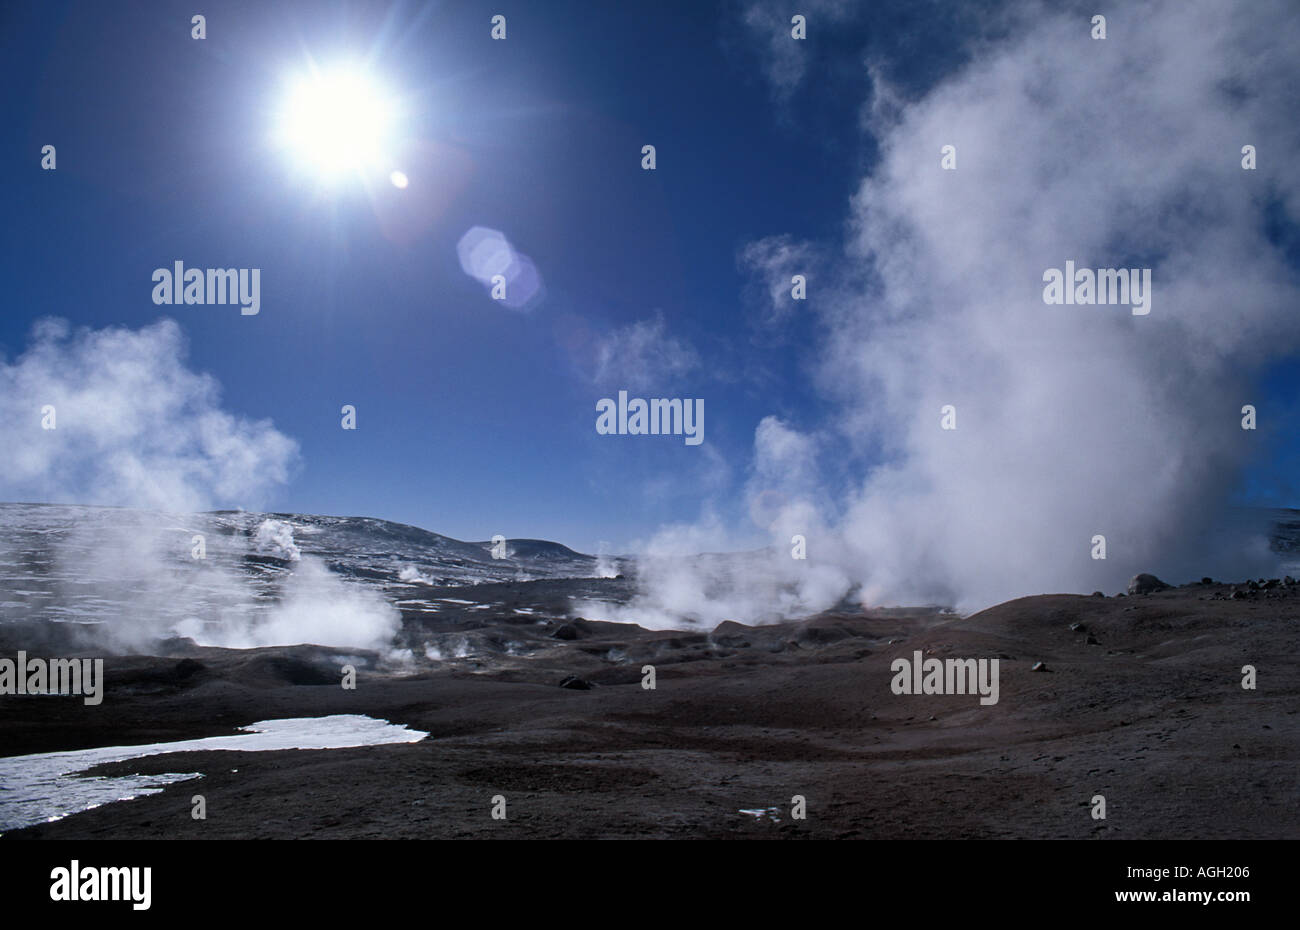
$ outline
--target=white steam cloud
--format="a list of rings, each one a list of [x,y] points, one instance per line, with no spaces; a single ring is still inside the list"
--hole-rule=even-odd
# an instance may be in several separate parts
[[[921,98],[908,102],[892,87],[877,88],[889,106],[862,108],[882,155],[850,203],[850,239],[840,255],[822,255],[818,292],[807,301],[824,327],[820,382],[836,401],[837,419],[816,429],[766,418],[757,429],[749,503],[757,521],[771,531],[773,548],[743,582],[709,591],[708,572],[647,573],[642,597],[620,620],[662,610],[754,622],[779,604],[810,613],[847,594],[867,604],[937,602],[971,609],[1029,593],[1116,591],[1137,571],[1153,571],[1177,583],[1208,575],[1238,578],[1272,568],[1261,526],[1245,526],[1227,503],[1258,435],[1241,429],[1241,406],[1260,403],[1251,381],[1265,366],[1295,351],[1300,330],[1298,274],[1269,228],[1294,227],[1300,214],[1300,179],[1292,155],[1300,144],[1294,92],[1300,84],[1300,9],[1285,2],[1236,4],[1179,0],[1126,6],[1102,42],[1090,39],[1089,18],[1026,4],[1002,39],[979,45],[972,61]],[[1149,316],[1134,316],[1127,306],[1048,306],[1043,301],[1043,272],[1069,260],[1081,268],[1152,268],[1154,293]],[[869,463],[848,495],[830,496],[810,463],[833,453]],[[744,252],[744,263],[784,276],[798,247],[781,236]],[[789,558],[793,533],[808,537],[808,562]],[[941,170],[940,149],[956,146],[957,170]],[[1242,170],[1242,146],[1256,146],[1258,169]],[[943,405],[956,407],[956,430],[940,429]],[[1093,536],[1105,535],[1107,559],[1092,559]]]
[[[292,527],[284,521],[266,520],[260,524],[254,540],[257,548],[296,564],[280,587],[278,601],[267,609],[209,626],[192,625],[187,632],[203,644],[241,648],[309,643],[317,645],[372,648],[385,652],[389,659],[401,658],[400,653],[387,649],[401,625],[401,613],[373,591],[347,583],[330,571],[321,559],[302,553],[293,539]]]
[[[197,511],[257,503],[288,478],[298,458],[297,444],[268,422],[243,419],[222,410],[216,381],[187,367],[185,339],[178,325],[168,319],[144,328],[73,329],[60,319],[38,322],[27,351],[12,361],[0,359],[0,433],[7,438],[11,453],[0,459],[0,490],[4,499],[136,507],[137,512],[90,514],[55,550],[51,577],[64,578],[68,603],[86,603],[86,588],[104,596],[74,620],[102,621],[105,646],[131,649],[171,633],[192,636],[202,644],[242,647],[303,643],[385,649],[400,626],[400,613],[376,594],[341,580],[318,559],[300,552],[288,522],[266,519],[252,536],[211,534],[211,521],[194,515]],[[237,566],[249,553],[274,556],[291,566],[272,599],[263,598]],[[204,533],[211,558],[191,559],[192,538]]]
[[[291,561],[300,561],[302,557],[301,551],[294,540],[292,525],[284,521],[268,519],[261,522],[254,537],[254,543],[258,551]]]
[[[220,503],[240,506],[286,481],[297,457],[297,445],[266,420],[250,421],[222,411],[217,381],[187,368],[184,338],[179,326],[169,319],[138,330],[119,328],[73,330],[64,320],[44,319],[34,327],[28,350],[12,362],[0,361],[0,430],[12,448],[0,461],[0,478],[6,498],[183,511],[199,510]]]

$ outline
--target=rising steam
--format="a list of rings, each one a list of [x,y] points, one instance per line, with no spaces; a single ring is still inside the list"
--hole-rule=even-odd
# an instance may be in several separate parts
[[[4,499],[96,504],[140,509],[130,513],[107,512],[101,521],[88,516],[59,542],[53,554],[57,577],[70,578],[67,602],[85,602],[87,588],[100,597],[77,620],[102,623],[100,638],[106,648],[133,649],[170,634],[191,635],[200,643],[240,647],[301,643],[384,649],[400,625],[400,614],[376,594],[342,581],[317,558],[300,553],[289,523],[265,519],[247,536],[213,534],[211,520],[195,512],[220,507],[255,505],[288,478],[297,460],[297,445],[268,422],[243,419],[221,409],[218,384],[187,367],[185,342],[179,327],[169,319],[141,329],[73,330],[61,320],[45,320],[36,325],[27,351],[11,362],[0,360],[0,432],[10,440],[12,453],[0,459],[0,486]],[[248,554],[273,556],[287,568],[272,597],[259,597],[236,566]],[[207,557],[193,558],[194,534],[206,535]]]
[[[720,584],[714,573],[679,561],[667,572],[650,563],[638,601],[617,616],[664,626],[672,614],[756,622],[776,612],[808,613],[847,595],[868,604],[938,602],[971,609],[1029,593],[1117,591],[1137,571],[1153,571],[1176,582],[1271,570],[1263,530],[1227,506],[1243,468],[1260,450],[1259,434],[1241,429],[1241,407],[1261,402],[1254,381],[1267,365],[1296,351],[1300,287],[1284,245],[1300,214],[1294,87],[1300,86],[1300,10],[1287,3],[1241,6],[1180,0],[1127,7],[1106,41],[1090,40],[1087,18],[1026,5],[1003,39],[979,45],[970,64],[910,103],[880,80],[865,119],[881,157],[848,206],[848,243],[836,254],[821,254],[808,305],[822,325],[821,381],[835,408],[831,420],[815,426],[765,419],[757,431],[749,503],[773,545],[738,582]],[[1154,294],[1150,316],[1133,316],[1125,306],[1048,306],[1042,300],[1042,273],[1069,260],[1081,267],[1153,268]],[[782,236],[745,251],[746,262],[777,283],[771,293],[788,301],[792,245]],[[850,492],[831,496],[815,464],[830,455],[862,464]],[[790,558],[792,534],[808,537],[807,562]],[[941,170],[940,149],[956,146],[957,170]],[[944,404],[956,408],[956,430],[939,428]],[[1243,145],[1259,152],[1258,169],[1242,170]],[[1092,559],[1094,535],[1106,536],[1107,559]],[[656,542],[680,552],[676,528]]]

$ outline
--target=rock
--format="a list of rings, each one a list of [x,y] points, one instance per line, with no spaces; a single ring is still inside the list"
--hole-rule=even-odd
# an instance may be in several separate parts
[[[1133,576],[1128,585],[1127,592],[1131,595],[1143,595],[1165,590],[1172,587],[1153,575],[1144,573]]]
[[[1231,595],[1231,599],[1243,599],[1246,597],[1246,593],[1238,588],[1234,589]]]
[[[1044,662],[1040,661],[1034,664],[1031,668],[1031,671],[1040,672],[1046,672],[1051,671]]]
[[[1088,632],[1086,625],[1081,622],[1074,622],[1069,625],[1069,629],[1074,632]]]
[[[1201,579],[1201,584],[1206,585],[1213,585],[1214,583],[1213,579],[1207,576]]]
[[[1086,639],[1086,644],[1091,645],[1099,645],[1100,641],[1093,634],[1089,633]]]
[[[592,683],[583,679],[571,675],[566,677],[558,684],[562,688],[572,690],[591,690],[594,686]]]
[[[1094,591],[1092,595],[1094,597],[1101,597],[1103,598],[1107,596],[1101,591]]]
[[[570,623],[565,623],[560,626],[551,634],[553,638],[566,641],[570,641],[578,639],[580,635],[579,629],[574,625]]]

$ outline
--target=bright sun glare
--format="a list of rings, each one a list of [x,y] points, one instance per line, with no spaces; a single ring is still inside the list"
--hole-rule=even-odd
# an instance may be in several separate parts
[[[391,135],[397,112],[396,105],[385,90],[363,72],[356,69],[342,69],[298,78],[291,86],[278,120],[279,139],[297,162],[309,168],[324,180],[332,181],[349,172],[367,172],[388,168],[384,160],[393,157]]]

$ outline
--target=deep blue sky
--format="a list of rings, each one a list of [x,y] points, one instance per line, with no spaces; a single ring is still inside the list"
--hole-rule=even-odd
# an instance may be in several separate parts
[[[460,537],[540,536],[592,551],[600,539],[622,548],[665,522],[695,520],[705,499],[721,500],[724,518],[744,522],[739,500],[759,419],[774,413],[806,427],[827,414],[808,373],[813,334],[797,318],[776,341],[754,331],[753,287],[736,256],[748,242],[777,233],[831,244],[841,236],[848,198],[875,157],[858,115],[869,90],[863,51],[889,62],[894,80],[919,91],[961,63],[965,33],[951,10],[904,3],[864,24],[815,30],[807,46],[810,76],[788,101],[775,97],[739,5],[697,3],[209,3],[7,3],[0,11],[0,70],[3,74],[3,289],[0,344],[11,359],[22,350],[34,319],[53,314],[87,326],[138,326],[172,315],[189,337],[192,365],[221,381],[227,410],[268,419],[302,446],[302,469],[266,509],[385,517]],[[370,196],[357,184],[324,194],[298,179],[267,142],[283,78],[310,55],[321,63],[361,56],[401,94],[408,114],[403,131],[433,154],[410,169],[412,188]],[[594,433],[595,400],[609,392],[588,378],[594,341],[658,313],[669,336],[694,347],[702,363],[692,374],[656,385],[654,395],[706,398],[706,444],[731,476],[723,487],[701,487],[704,450],[674,439],[612,440]],[[456,241],[476,224],[498,229],[535,262],[546,283],[546,300],[527,315],[496,304],[458,266]],[[150,273],[179,259],[193,267],[261,267],[262,313],[243,318],[235,307],[154,307]],[[58,171],[39,171],[39,149],[49,142],[58,147]],[[360,430],[339,429],[339,407],[357,405]],[[489,39],[489,18],[507,14],[509,39]],[[641,171],[640,147],[657,145],[659,170]],[[191,41],[189,17],[206,14],[208,39]],[[1289,392],[1294,378],[1284,374],[1272,390]]]

